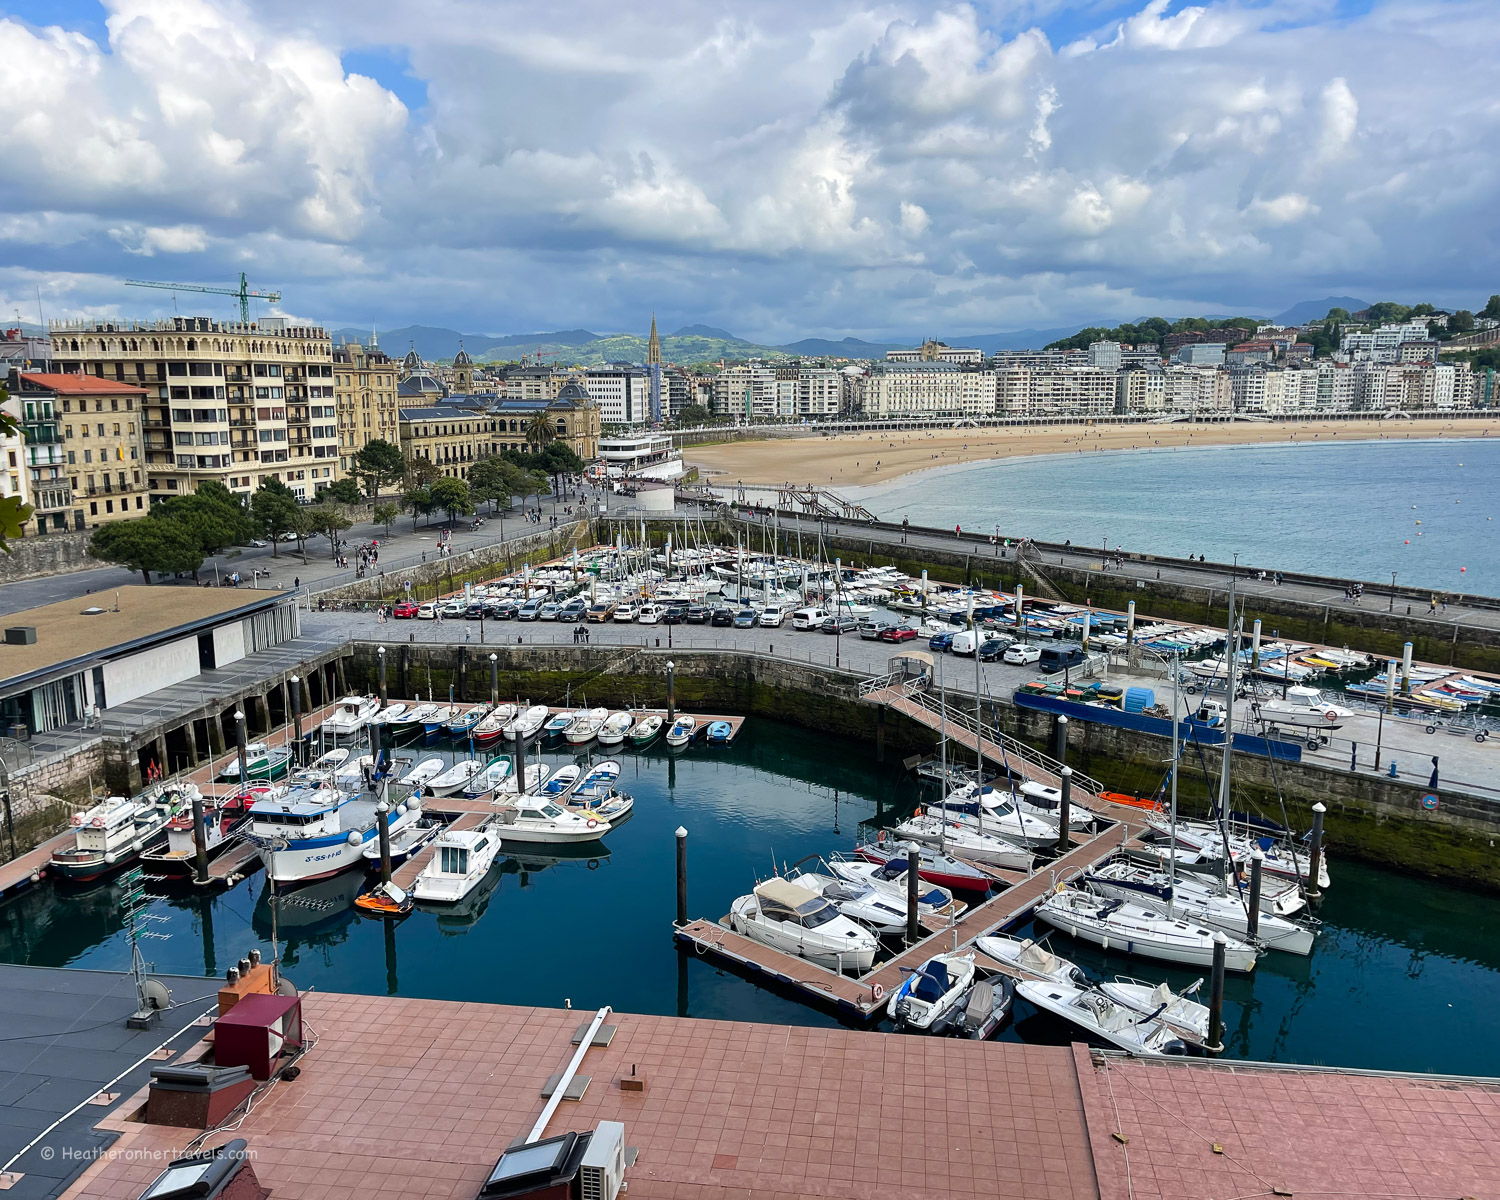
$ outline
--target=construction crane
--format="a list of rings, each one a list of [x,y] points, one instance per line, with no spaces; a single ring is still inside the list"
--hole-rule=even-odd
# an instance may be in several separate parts
[[[250,324],[249,300],[253,298],[265,300],[270,303],[279,303],[283,297],[278,291],[262,292],[249,290],[245,273],[240,272],[238,288],[220,287],[129,279],[124,281],[127,286],[137,286],[176,291],[234,296],[238,298],[242,323]]]

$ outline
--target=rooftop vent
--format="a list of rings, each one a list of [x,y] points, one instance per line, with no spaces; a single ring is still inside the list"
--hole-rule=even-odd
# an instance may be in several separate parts
[[[81,615],[85,615],[89,616],[98,615],[105,613],[110,610],[97,606],[91,606],[81,611]]]
[[[27,626],[5,628],[4,639],[6,645],[32,645],[36,643],[37,639],[35,627]]]

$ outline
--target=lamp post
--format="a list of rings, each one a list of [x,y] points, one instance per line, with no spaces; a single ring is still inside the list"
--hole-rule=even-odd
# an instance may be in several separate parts
[[[1389,597],[1388,612],[1393,612],[1397,577],[1398,572],[1392,571],[1392,589]]]

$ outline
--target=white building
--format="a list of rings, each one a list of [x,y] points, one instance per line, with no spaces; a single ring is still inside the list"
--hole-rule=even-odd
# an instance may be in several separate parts
[[[1090,344],[1088,352],[1088,362],[1089,366],[1101,369],[1115,371],[1121,367],[1122,355],[1121,343],[1108,340],[1100,340]]]
[[[668,434],[646,433],[603,438],[599,442],[599,459],[609,478],[634,477],[666,481],[676,479],[684,473],[683,457]]]
[[[1118,372],[1116,376],[1116,412],[1126,414],[1161,412],[1166,406],[1165,374],[1160,370],[1134,368]]]
[[[1202,413],[1228,411],[1232,403],[1229,375],[1226,371],[1213,367],[1175,365],[1164,371],[1164,407],[1171,412]]]
[[[1114,414],[1116,398],[1116,372],[1086,367],[1053,368],[1028,371],[1026,416],[1063,415],[1099,416]]]
[[[873,365],[867,374],[856,378],[855,387],[857,411],[868,416],[957,416],[963,414],[963,388],[960,368],[952,363],[940,361],[894,361]]]
[[[580,381],[599,409],[601,421],[604,425],[640,425],[650,420],[649,377],[643,369],[626,366],[612,366],[584,371]]]
[[[716,414],[742,419],[757,417],[775,417],[779,414],[777,373],[773,368],[754,364],[743,364],[727,368],[712,378],[712,409]]]
[[[951,347],[940,341],[927,341],[920,347],[913,349],[889,350],[886,354],[886,362],[945,362],[961,365],[978,366],[983,360],[983,352],[976,348],[965,348]]]
[[[802,416],[835,416],[841,412],[843,393],[843,375],[838,369],[804,367],[799,369],[797,383],[797,415]]]

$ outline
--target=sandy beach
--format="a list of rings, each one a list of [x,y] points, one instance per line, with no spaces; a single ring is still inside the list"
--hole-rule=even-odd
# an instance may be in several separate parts
[[[1265,444],[1269,443],[1500,437],[1500,419],[1467,418],[1456,421],[1434,419],[1154,425],[1058,426],[864,433],[829,437],[779,438],[685,447],[686,464],[700,468],[702,482],[780,485],[784,483],[851,487],[885,483],[916,471],[1009,457],[1162,447]]]

